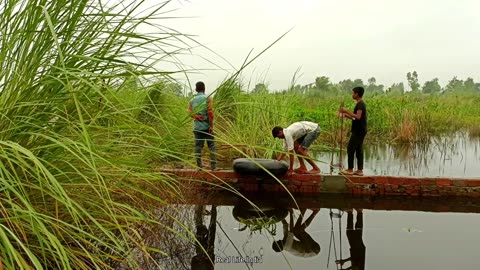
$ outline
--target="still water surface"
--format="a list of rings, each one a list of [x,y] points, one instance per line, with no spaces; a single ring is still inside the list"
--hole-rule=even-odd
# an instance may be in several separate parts
[[[465,134],[460,133],[449,137],[432,137],[429,144],[382,144],[364,145],[365,158],[364,167],[364,174],[369,175],[415,176],[428,176],[473,177],[480,178],[480,138],[470,138]],[[330,163],[336,164],[340,163],[340,157],[339,153],[323,152],[312,153],[318,161],[319,166],[325,174],[331,171]],[[342,162],[343,166],[347,166],[346,153],[342,155]]]
[[[259,228],[251,226],[245,228],[245,224],[239,221],[238,215],[234,214],[234,209],[245,209],[245,205],[206,206],[184,205],[179,207],[189,214],[192,233],[198,230],[200,222],[204,224],[206,230],[212,233],[210,238],[216,269],[271,269],[275,270],[286,269],[361,269],[378,270],[389,269],[393,270],[416,269],[480,269],[478,254],[480,215],[473,213],[394,211],[363,209],[356,210],[319,208],[308,225],[308,219],[315,209],[305,209],[305,215],[300,224],[306,225],[303,231],[301,226],[294,227],[293,248],[288,249],[281,219],[284,215],[287,225],[287,236],[290,230],[290,213],[293,213],[294,225],[299,219],[300,210],[294,208],[277,209],[277,213],[284,213],[278,222]],[[195,242],[183,240],[183,245],[172,250],[183,252],[176,257],[163,258],[158,261],[163,267],[159,268],[152,267],[147,269],[210,269],[192,266],[192,259],[197,254],[203,254],[201,250],[195,250]],[[278,252],[273,249],[275,241],[284,243],[283,251]],[[204,215],[199,223],[199,209]],[[196,218],[197,226],[191,224]],[[343,266],[337,262],[345,260]],[[264,206],[265,213],[270,211]],[[188,225],[189,220],[182,220]]]
[[[246,226],[245,213],[255,216],[255,211],[248,212],[248,205],[221,204],[217,201],[216,205],[179,205],[172,207],[175,218],[184,223],[194,233],[203,228],[207,248],[212,248],[216,270],[253,269],[366,269],[370,270],[439,269],[480,269],[479,245],[480,241],[480,200],[456,203],[457,208],[448,208],[451,202],[430,199],[427,209],[416,202],[405,208],[409,198],[398,204],[386,204],[394,207],[377,207],[371,199],[364,209],[358,209],[359,203],[351,203],[349,198],[345,197],[327,205],[306,203],[298,207],[291,203],[279,206],[264,205],[262,209],[266,213],[262,220]],[[448,138],[433,138],[429,145],[365,145],[365,174],[377,175],[480,177],[480,141],[459,134]],[[210,269],[191,266],[196,254],[202,254],[191,238],[180,239],[177,235],[173,235],[174,242],[163,242],[158,248],[172,252],[177,255],[158,258],[160,268],[152,267],[147,269]],[[323,172],[329,172],[332,152],[314,153],[320,161],[319,165]],[[278,202],[278,195],[267,195],[265,202]],[[299,221],[300,209],[305,211],[303,219]],[[439,207],[446,207],[446,212],[438,212]],[[334,163],[338,163],[339,157],[333,156]],[[413,211],[404,211],[392,209],[413,209]],[[351,204],[357,209],[348,209]],[[346,156],[342,163],[346,166]],[[470,207],[462,209],[463,205]]]
[[[216,249],[217,263],[226,258],[233,258],[241,256],[251,259],[257,257],[262,259],[248,264],[223,262],[216,264],[215,269],[343,269],[334,261],[351,257],[350,247],[365,246],[365,252],[357,251],[355,263],[359,263],[354,269],[461,269],[480,269],[478,254],[480,215],[472,214],[433,213],[393,211],[379,211],[363,210],[363,229],[349,240],[346,232],[348,213],[344,211],[341,217],[330,220],[329,209],[321,209],[310,224],[305,230],[320,247],[319,253],[310,257],[301,257],[301,253],[294,254],[289,251],[277,252],[272,249],[273,240],[283,240],[283,235],[281,223],[277,224],[277,233],[274,237],[268,233],[256,233],[248,230],[238,231],[242,225],[232,217],[232,207],[219,207],[218,216]],[[353,221],[357,222],[357,211],[352,211]],[[345,270],[351,266],[351,262],[345,262],[343,266]],[[310,214],[312,210],[307,210],[306,217]],[[295,210],[293,215],[298,215],[299,211]]]

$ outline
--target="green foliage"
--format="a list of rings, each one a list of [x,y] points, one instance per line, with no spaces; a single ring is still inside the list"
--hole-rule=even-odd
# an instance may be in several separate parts
[[[408,72],[407,74],[407,78],[410,88],[413,92],[416,92],[420,90],[420,85],[418,81],[418,75],[416,71],[413,71],[413,73]]]
[[[214,99],[215,107],[215,112],[222,116],[224,121],[231,122],[235,121],[235,117],[237,113],[237,109],[236,105],[238,100],[242,94],[242,86],[237,80],[233,79],[229,79],[220,85],[215,91],[215,101]]]
[[[144,205],[143,201],[148,198],[159,206],[163,204],[162,198],[149,192],[176,193],[175,182],[166,177],[161,177],[151,172],[145,161],[147,155],[162,157],[178,156],[168,148],[158,148],[166,143],[161,130],[175,131],[170,125],[174,125],[177,118],[159,113],[169,111],[160,106],[160,96],[144,87],[141,82],[147,76],[166,76],[165,72],[158,72],[149,65],[167,60],[183,49],[170,45],[182,37],[177,33],[173,36],[159,29],[152,34],[139,34],[136,28],[152,19],[158,19],[159,10],[150,10],[146,16],[141,0],[129,5],[110,3],[107,7],[103,3],[84,0],[60,1],[28,0],[2,0],[0,18],[0,131],[0,201],[2,208],[0,219],[0,268],[11,269],[108,269],[119,263],[135,269],[141,268],[132,253],[131,249],[149,250],[141,240],[141,225],[158,223],[148,215],[155,204]],[[155,128],[138,119],[141,113],[157,118]],[[140,50],[144,58],[141,64],[129,63]],[[182,113],[176,113],[185,119],[184,107]]]
[[[329,92],[331,88],[331,84],[328,77],[324,76],[320,76],[322,77],[317,77],[315,80],[315,87],[317,90],[322,91]]]
[[[440,93],[442,90],[441,86],[440,86],[438,78],[435,78],[431,80],[426,82],[422,88],[422,92],[428,94]]]
[[[273,217],[260,217],[256,218],[252,218],[248,219],[239,218],[239,221],[246,225],[238,231],[242,231],[248,228],[250,232],[250,234],[259,232],[258,233],[262,234],[262,230],[264,229],[267,231],[268,235],[275,236],[276,234],[276,223],[278,223],[278,221]]]
[[[229,145],[242,153],[235,152],[237,156],[249,155],[269,158],[273,156],[274,152],[281,149],[281,140],[274,140],[271,136],[271,129],[277,125],[285,127],[294,122],[306,120],[319,123],[322,131],[320,137],[312,147],[316,147],[335,144],[333,139],[340,129],[340,119],[335,115],[341,104],[353,111],[355,104],[349,91],[343,95],[334,95],[324,92],[313,98],[306,94],[300,94],[295,91],[268,93],[264,92],[250,95],[244,94],[239,83],[230,91],[226,88],[222,88],[223,93],[213,96],[216,115],[216,128],[217,141],[219,145]],[[394,90],[386,94],[372,94],[366,92],[364,99],[367,105],[368,117],[368,140],[374,140],[408,142],[425,140],[434,135],[449,132],[455,132],[461,129],[468,129],[480,120],[480,108],[474,105],[480,103],[480,95],[475,93],[457,92],[432,95],[418,92],[408,92],[403,94]],[[344,120],[344,128],[344,143],[351,124],[350,120]],[[181,103],[180,98],[176,103]]]
[[[86,0],[58,1],[32,0],[5,0],[0,15],[0,153],[0,201],[2,208],[0,219],[0,261],[5,269],[108,269],[120,265],[140,270],[138,257],[151,259],[149,252],[158,252],[143,242],[142,229],[146,225],[158,224],[155,211],[168,195],[179,196],[176,182],[166,176],[152,173],[149,162],[176,161],[192,165],[193,138],[191,131],[191,119],[186,112],[188,100],[181,91],[182,87],[171,81],[171,72],[157,71],[152,65],[175,59],[175,55],[189,48],[173,46],[183,35],[167,33],[160,27],[141,35],[136,28],[146,24],[154,28],[159,9],[142,16],[143,1],[135,1],[130,5],[96,2]],[[326,76],[317,77],[314,83],[289,87],[288,91],[271,93],[264,91],[267,87],[260,84],[254,94],[247,94],[237,77],[233,75],[214,92],[215,132],[218,145],[235,148],[235,155],[272,157],[282,142],[271,137],[271,130],[275,125],[286,126],[295,121],[306,120],[319,122],[323,134],[334,134],[338,128],[339,120],[335,114],[341,104],[353,109],[350,93],[353,86],[365,86],[361,78],[334,83]],[[471,79],[450,81],[443,95],[427,95],[420,93],[403,93],[403,85],[394,85],[386,96],[382,94],[383,87],[372,77],[368,82],[365,98],[369,115],[369,138],[418,140],[435,133],[454,131],[466,127],[470,128],[480,120],[478,84]],[[409,76],[411,89],[419,79],[415,72]],[[271,220],[260,220],[255,229],[271,225]],[[141,51],[142,64],[129,62],[137,57]],[[328,142],[329,138],[323,135],[316,145]],[[153,85],[146,84],[152,77],[156,77]],[[131,250],[145,251],[144,256]]]
[[[400,95],[404,94],[405,90],[404,85],[403,83],[393,83],[392,86],[387,89],[386,90],[386,94],[391,95]]]
[[[463,81],[458,79],[457,78],[456,76],[450,80],[446,86],[445,89],[446,92],[452,92],[456,89],[463,89]]]
[[[373,96],[365,95],[368,113],[368,119],[369,139],[387,139],[394,140],[399,137],[400,131],[404,128],[406,140],[421,140],[431,135],[447,132],[454,132],[463,128],[467,128],[472,124],[480,120],[480,109],[472,105],[480,101],[480,95],[476,94],[464,95],[447,95],[435,96],[410,93],[406,95],[390,96],[378,95]],[[315,99],[302,98],[301,96],[296,96],[299,105],[291,107],[290,113],[287,118],[289,123],[304,120],[320,123],[322,133],[333,134],[338,128],[338,119],[335,114],[343,100],[351,100],[349,96],[343,98],[334,96]],[[415,127],[415,134],[409,134],[407,128],[410,124]],[[353,100],[348,102],[344,105],[353,111],[354,104]],[[329,137],[322,137],[325,143],[329,143]],[[346,125],[350,125],[349,120]]]
[[[384,92],[384,85],[378,85],[376,84],[376,80],[374,77],[370,77],[372,78],[368,79],[368,84],[366,87],[365,91],[370,94],[372,95],[379,94],[383,94]]]
[[[257,83],[259,84],[256,84],[254,89],[250,92],[253,94],[256,93],[264,93],[268,92],[268,88],[266,84],[262,83]]]

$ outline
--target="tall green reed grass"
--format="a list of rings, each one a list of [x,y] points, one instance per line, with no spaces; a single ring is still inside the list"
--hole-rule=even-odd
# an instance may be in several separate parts
[[[221,95],[214,97],[214,103],[219,105],[216,109],[218,113],[219,124],[221,127],[217,135],[221,141],[242,146],[242,150],[251,155],[258,157],[271,157],[272,151],[279,142],[271,136],[271,129],[275,126],[279,125],[286,126],[289,124],[288,116],[290,115],[290,111],[298,105],[298,98],[291,96],[290,99],[286,99],[283,94],[276,94],[274,95],[265,93],[251,94],[247,94],[236,87],[235,89],[219,89]],[[223,92],[229,93],[228,98]]]
[[[292,92],[270,93],[249,93],[241,83],[234,83],[229,86],[218,89],[214,96],[214,105],[218,120],[216,126],[218,143],[234,144],[255,157],[273,157],[275,149],[280,150],[280,140],[273,140],[270,133],[272,127],[276,125],[286,126],[293,122],[305,120],[319,123],[322,130],[320,137],[312,147],[327,150],[333,147],[337,147],[341,140],[340,135],[340,121],[336,113],[341,104],[352,110],[355,104],[350,95],[345,96],[328,94],[317,96],[313,98]],[[480,107],[472,105],[480,102],[480,95],[473,93],[433,95],[410,93],[399,95],[384,95],[378,94],[370,96],[367,92],[364,98],[367,105],[368,117],[368,141],[382,143],[407,143],[428,142],[431,137],[437,135],[453,134],[459,131],[467,131],[475,135],[475,125],[480,119]],[[346,120],[343,124],[343,144],[346,144],[351,125],[350,121]],[[182,98],[178,98],[176,103],[183,103]],[[240,155],[236,148],[233,155]]]
[[[154,204],[144,204],[144,197],[163,205],[164,201],[156,192],[161,192],[163,196],[177,196],[178,188],[172,179],[151,172],[144,160],[149,156],[175,156],[169,148],[161,148],[168,143],[160,130],[168,130],[172,121],[158,121],[155,128],[143,121],[145,114],[155,117],[162,113],[126,97],[145,96],[142,78],[152,77],[169,79],[170,72],[154,70],[153,63],[161,64],[187,48],[173,45],[181,38],[181,34],[168,31],[156,25],[154,20],[168,1],[146,11],[144,1],[131,1],[127,3],[98,2],[83,0],[62,1],[30,0],[4,0],[0,6],[0,103],[0,263],[7,269],[108,269],[119,263],[138,269],[137,262],[131,252],[134,248],[149,249],[142,243],[139,231],[142,223],[160,223],[149,213]],[[147,25],[156,29],[155,34],[139,33],[138,27]],[[127,79],[142,83],[129,84]]]

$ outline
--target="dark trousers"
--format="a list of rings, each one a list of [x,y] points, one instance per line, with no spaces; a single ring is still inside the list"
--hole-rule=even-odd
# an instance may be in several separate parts
[[[351,246],[363,246],[362,236],[363,226],[363,212],[357,212],[357,219],[354,228],[353,223],[353,212],[348,212],[347,215],[347,234],[349,241],[350,239]]]
[[[212,134],[208,133],[208,129],[204,131],[194,131],[195,141],[195,150],[196,162],[198,167],[202,167],[201,157],[201,153],[205,143],[206,142],[210,151],[210,157],[211,167],[212,169],[216,169],[216,150],[214,140],[214,138]]]
[[[350,254],[351,262],[353,269],[365,270],[365,262],[366,248],[363,242],[362,236],[363,228],[363,212],[357,212],[357,217],[354,229],[353,224],[353,213],[348,211],[347,222],[347,229],[346,233],[350,247]]]
[[[357,169],[359,170],[363,170],[364,155],[363,152],[363,143],[365,136],[365,134],[358,134],[352,133],[347,147],[348,159],[348,169],[353,169],[354,167],[354,158],[356,155],[357,161]]]

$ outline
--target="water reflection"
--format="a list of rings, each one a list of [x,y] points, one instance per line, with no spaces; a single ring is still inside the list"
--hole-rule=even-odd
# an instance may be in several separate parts
[[[241,202],[236,204],[232,211],[232,214],[235,219],[244,225],[243,228],[239,228],[239,231],[243,231],[247,229],[252,233],[258,232],[262,234],[262,230],[265,230],[272,235],[276,235],[276,224],[285,218],[288,214],[288,210],[285,205],[264,200],[257,200],[253,203],[247,202]]]
[[[322,210],[318,207],[310,207],[295,203],[287,204],[285,198],[277,200],[250,200],[259,207],[252,206],[240,199],[231,210],[231,216],[242,225],[236,230],[224,231],[229,239],[237,239],[237,242],[229,242],[234,246],[226,245],[218,248],[223,249],[222,262],[216,265],[217,269],[313,269],[312,264],[329,261],[333,255],[336,263],[331,266],[327,264],[327,270],[336,265],[336,269],[365,269],[365,246],[362,239],[363,225],[363,212],[360,208],[356,210],[357,215],[355,224],[353,210],[346,210],[346,215],[340,214],[344,212],[339,209],[329,209],[331,214],[327,215],[327,209]],[[262,249],[267,246],[271,247],[270,252],[266,251],[264,256],[256,257],[247,252],[248,246],[255,247]],[[321,251],[321,240],[326,234],[330,234],[330,242],[328,248],[328,254]],[[350,248],[350,257],[343,259],[342,252],[345,239],[342,235],[346,234]],[[242,243],[245,236],[240,235],[245,232],[256,240]],[[342,226],[342,219],[347,215],[347,226]],[[224,220],[223,228],[229,225],[234,228],[234,225]],[[321,226],[326,221],[331,223],[330,228]],[[279,227],[283,229],[283,235],[277,235]],[[237,262],[246,263],[242,267]],[[230,258],[236,257],[236,263],[231,264],[235,259]],[[336,210],[339,214],[332,214]],[[226,212],[229,208],[223,208]]]
[[[377,199],[373,201],[360,198],[337,197],[327,198],[297,198],[297,205],[285,197],[264,194],[261,199],[248,198],[258,206],[258,210],[242,199],[228,199],[227,205],[218,207],[215,253],[216,259],[215,270],[254,269],[385,269],[385,265],[389,264],[389,269],[419,269],[448,269],[460,263],[473,267],[480,265],[470,255],[475,252],[480,235],[472,233],[476,230],[475,225],[480,221],[480,215],[472,214],[432,213],[411,211],[398,211],[402,209],[429,211],[437,211],[440,207],[448,211],[461,212],[480,211],[479,202],[466,202],[442,200],[421,200],[410,203],[404,199]],[[449,255],[452,249],[464,248],[469,251],[453,258]],[[450,245],[439,244],[447,241],[454,241]],[[458,232],[458,224],[462,224],[462,232]],[[384,211],[371,209],[386,209],[395,211]],[[403,257],[409,257],[409,261],[405,263]]]
[[[205,206],[185,205],[171,205],[169,206],[159,206],[148,215],[156,219],[159,223],[146,223],[132,229],[132,239],[138,238],[135,242],[134,248],[131,249],[128,256],[121,261],[111,263],[111,268],[119,270],[133,270],[142,269],[149,270],[166,269],[187,270],[191,269],[191,258],[200,253],[196,250],[192,235],[195,233],[195,229],[194,220],[198,221],[195,210]],[[207,230],[215,230],[215,224],[211,224]],[[210,250],[208,243],[213,243],[214,239],[207,243],[206,250]],[[212,268],[195,268],[198,269],[214,269]],[[137,264],[130,264],[133,260]],[[201,260],[204,257],[199,256]],[[201,226],[198,227],[202,230]]]
[[[356,218],[355,227],[353,220],[354,219],[353,210],[349,209],[351,210],[347,210],[347,222],[346,233],[349,245],[350,245],[350,257],[344,259],[336,260],[336,263],[341,266],[341,269],[345,269],[347,270],[351,269],[356,270],[364,270],[365,268],[366,247],[363,241],[363,209],[356,209],[357,214]],[[350,262],[351,266],[347,268],[343,268],[343,266],[346,262]]]
[[[472,177],[480,177],[480,169],[477,165],[480,160],[480,153],[478,150],[480,146],[480,140],[477,138],[471,138],[462,133],[458,133],[453,136],[441,137],[432,137],[428,143],[408,144],[380,143],[364,145],[365,151],[365,158],[364,173],[371,175],[433,176]],[[321,161],[320,166],[323,172],[337,173],[338,169],[333,165],[333,171],[331,165],[346,164],[346,155],[343,153],[341,161],[339,153],[325,152],[316,152],[315,157]]]
[[[287,251],[291,254],[300,257],[312,257],[317,255],[320,251],[320,245],[305,231],[315,217],[319,211],[319,209],[313,209],[308,218],[303,223],[302,220],[307,209],[301,209],[300,214],[295,224],[294,223],[294,213],[292,208],[289,209],[290,222],[288,224],[285,218],[282,220],[283,230],[283,239],[273,242],[272,247],[274,251],[279,252],[283,251],[283,250]]]
[[[191,270],[210,270],[214,269],[215,257],[214,249],[215,245],[216,226],[217,216],[217,207],[214,205],[211,206],[211,210],[207,213],[205,205],[197,205],[195,208],[195,219],[196,235],[195,248],[196,254],[192,257],[191,262]],[[210,219],[208,227],[204,224],[204,215],[210,215]]]
[[[247,196],[252,203],[228,193],[211,196],[199,195],[200,199],[187,201],[188,204],[165,206],[156,212],[160,225],[140,228],[143,243],[150,248],[132,250],[132,256],[141,262],[141,269],[191,269],[214,269],[218,270],[253,269],[259,270],[278,269],[359,269],[378,270],[387,268],[392,270],[415,269],[461,269],[480,269],[480,263],[475,259],[480,238],[476,224],[480,224],[480,201],[473,199],[425,199],[379,198],[371,199],[338,195],[334,196],[298,197],[294,202],[286,196],[267,194]],[[115,269],[132,269],[123,264]],[[462,249],[461,253],[451,251]],[[154,252],[160,250],[165,253]]]

